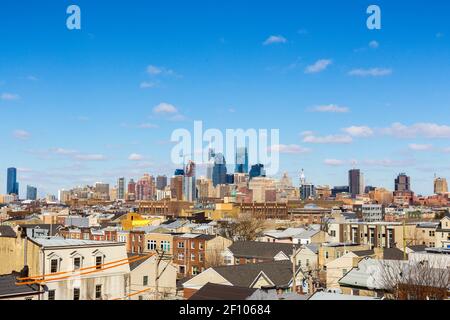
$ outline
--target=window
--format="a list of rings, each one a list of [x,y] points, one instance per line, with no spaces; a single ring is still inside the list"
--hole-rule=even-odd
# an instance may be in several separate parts
[[[191,249],[195,249],[195,242],[191,242]]]
[[[96,269],[101,269],[102,267],[103,261],[103,257],[101,256],[97,256],[95,262],[96,260]]]
[[[147,243],[147,249],[150,250],[156,250],[156,246],[157,246],[156,240],[148,240]]]
[[[51,262],[51,266],[50,270],[51,268],[50,272],[53,273],[57,273],[58,271],[58,259],[52,259]]]
[[[435,231],[429,231],[429,235],[430,237],[434,237],[435,235]]]
[[[198,275],[200,272],[199,268],[197,266],[193,266],[192,269],[192,275]]]
[[[49,290],[48,293],[48,300],[55,300],[55,290]]]
[[[204,244],[203,243],[199,243],[199,250],[203,250],[204,248]]]
[[[180,248],[184,248],[184,242],[178,242],[177,247]]]
[[[329,257],[329,256],[328,252],[325,252],[325,258],[328,259]]]
[[[194,253],[191,253],[191,261],[195,261],[196,256],[195,255]]]
[[[232,263],[232,257],[226,256],[224,258],[224,264],[227,265],[231,265]]]
[[[180,266],[179,269],[179,273],[181,274],[185,274],[185,266]]]
[[[238,265],[240,264],[240,259],[239,258],[235,258],[235,264]]]
[[[309,267],[309,259],[306,259],[306,267]]]
[[[74,266],[74,270],[79,270],[81,267],[81,258],[79,257],[75,257],[73,261]]]
[[[165,251],[166,252],[170,251],[170,242],[168,241],[161,241],[160,246],[161,250]]]
[[[96,285],[95,290],[95,298],[96,300],[100,300],[102,297],[102,285]]]
[[[143,296],[141,295],[139,295],[138,299],[141,300],[143,300]]]
[[[202,262],[203,262],[203,254],[201,253],[199,253],[199,261]]]
[[[345,276],[347,272],[347,269],[343,269],[342,273],[343,271],[343,276]]]
[[[178,256],[178,260],[184,260],[184,254],[183,253],[179,253]]]
[[[80,289],[78,288],[74,288],[73,291],[73,300],[80,300]]]
[[[147,286],[148,284],[148,276],[143,276],[143,286]]]

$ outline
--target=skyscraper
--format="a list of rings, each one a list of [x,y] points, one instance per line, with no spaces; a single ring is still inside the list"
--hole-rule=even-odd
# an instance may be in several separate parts
[[[364,193],[364,188],[365,190],[364,183],[364,177],[362,172],[358,169],[353,169],[349,171],[349,192],[353,198]]]
[[[125,200],[125,178],[123,177],[118,179],[117,199],[118,200]]]
[[[226,179],[227,171],[225,158],[222,153],[218,153],[215,155],[214,162],[214,166],[212,172],[212,177],[213,185],[214,187],[219,184],[226,184]]]
[[[406,192],[412,191],[411,190],[410,177],[405,174],[406,173],[402,173],[398,175],[398,176],[395,180],[395,191]]]
[[[128,184],[127,191],[127,200],[134,201],[136,198],[136,182],[132,179],[130,179]]]
[[[32,186],[27,185],[27,200],[33,200],[33,201],[37,200],[37,188]]]
[[[12,195],[19,195],[19,184],[17,181],[17,169],[15,168],[8,168],[7,171],[7,186],[6,191],[7,189],[7,194]]]
[[[158,175],[156,181],[156,186],[157,190],[164,190],[167,185],[167,176],[163,175]]]
[[[211,149],[211,147],[208,151],[208,162],[206,168],[206,178],[210,180],[212,180],[212,176],[214,164],[215,153],[214,149]]]
[[[246,147],[240,147],[236,149],[235,164],[235,173],[248,173],[248,151]]]
[[[265,175],[264,165],[262,164],[255,164],[257,165],[252,165],[250,170],[249,175],[250,179],[254,178],[255,177],[264,177]]]
[[[302,169],[300,177],[300,198],[303,200],[307,200],[316,196],[316,193],[315,186],[311,183],[306,182],[306,177],[303,169]]]
[[[436,177],[434,181],[434,193],[437,194],[443,194],[448,193],[448,184],[446,179],[444,178],[440,178]]]
[[[189,161],[187,165],[185,171],[184,182],[183,186],[184,188],[183,197],[184,195],[184,200],[189,201],[195,201],[197,197],[196,191],[195,172],[195,164],[193,161]]]

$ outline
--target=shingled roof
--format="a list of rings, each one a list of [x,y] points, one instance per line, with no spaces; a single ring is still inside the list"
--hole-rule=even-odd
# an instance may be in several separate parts
[[[0,237],[16,238],[16,234],[14,230],[9,226],[0,226]]]
[[[228,249],[232,252],[235,257],[255,258],[260,259],[273,259],[278,253],[282,252],[289,257],[292,253],[292,244],[280,243],[265,242],[249,241],[239,241],[233,243]]]
[[[292,263],[288,260],[284,260],[282,261],[278,261],[262,263],[239,265],[215,267],[213,269],[234,286],[246,287],[250,287],[250,286],[261,272],[261,271],[278,287],[286,287],[292,279]]]
[[[38,294],[39,292],[39,286],[35,284],[33,285],[16,285],[17,280],[16,280],[19,275],[18,273],[11,273],[13,274],[0,275],[0,299],[10,297],[24,296]]]
[[[216,284],[208,283],[193,294],[188,300],[245,300],[254,293],[257,289],[253,288],[232,286]]]

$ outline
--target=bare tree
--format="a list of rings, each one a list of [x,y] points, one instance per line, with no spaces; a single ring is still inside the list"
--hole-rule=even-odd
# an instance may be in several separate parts
[[[380,279],[380,285],[384,288],[388,298],[400,300],[441,300],[446,299],[450,288],[450,270],[444,259],[433,258],[422,260],[394,261],[385,260],[380,262],[381,266]]]
[[[235,241],[253,241],[262,236],[265,229],[265,221],[263,220],[254,218],[251,214],[242,214],[235,221],[227,222],[222,225],[221,235],[227,238],[231,239]]]
[[[205,258],[205,267],[207,268],[212,267],[216,267],[224,265],[223,248],[219,247],[214,247],[212,248],[207,250],[207,252]]]

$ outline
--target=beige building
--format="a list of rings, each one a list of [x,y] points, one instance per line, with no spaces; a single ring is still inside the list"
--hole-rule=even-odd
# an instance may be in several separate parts
[[[435,178],[434,183],[434,193],[437,194],[443,194],[448,193],[448,184],[446,179],[444,178]]]

